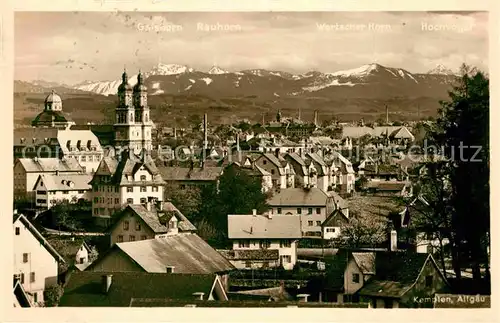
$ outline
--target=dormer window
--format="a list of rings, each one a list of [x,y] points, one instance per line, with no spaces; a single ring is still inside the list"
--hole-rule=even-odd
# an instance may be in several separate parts
[[[25,143],[26,142],[26,138],[21,138],[20,140],[21,144]]]
[[[141,181],[146,181],[146,175],[141,175],[140,178]]]

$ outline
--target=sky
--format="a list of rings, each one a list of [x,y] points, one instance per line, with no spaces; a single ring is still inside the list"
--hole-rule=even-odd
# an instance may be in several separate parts
[[[295,12],[291,13],[255,12],[214,13],[202,12],[176,13],[146,12],[15,12],[15,79],[27,81],[42,80],[68,84],[73,84],[88,80],[94,81],[119,79],[124,67],[133,74],[140,69],[146,71],[160,62],[166,64],[182,64],[201,71],[208,71],[213,64],[230,71],[261,68],[286,71],[297,74],[315,70],[327,73],[354,68],[371,63],[378,63],[385,66],[403,68],[413,73],[426,72],[440,64],[456,71],[463,62],[488,71],[488,14],[484,12]]]

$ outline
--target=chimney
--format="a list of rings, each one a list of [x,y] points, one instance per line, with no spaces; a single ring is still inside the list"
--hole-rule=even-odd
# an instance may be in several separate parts
[[[236,149],[239,153],[240,149],[240,141],[239,134],[236,134]]]
[[[204,117],[204,127],[203,125],[204,131],[204,149],[206,150],[208,147],[208,128],[207,130],[208,124],[207,119],[207,115],[205,112]]]
[[[252,209],[252,213],[254,216],[257,215],[257,210],[256,209]]]
[[[386,108],[386,125],[390,124],[389,123],[389,110],[387,105],[385,106]]]
[[[195,299],[199,300],[203,300],[204,294],[206,293],[202,292],[196,292],[192,294],[195,298]]]
[[[114,275],[108,274],[102,276],[102,292],[106,294],[107,294],[112,283],[112,276]]]
[[[395,230],[391,230],[390,235],[390,251],[397,251],[397,231]]]
[[[314,124],[317,128],[318,126],[318,110],[315,110],[314,113]]]

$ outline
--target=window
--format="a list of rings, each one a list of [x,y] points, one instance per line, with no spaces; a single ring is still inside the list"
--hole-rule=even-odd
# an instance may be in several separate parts
[[[308,226],[313,226],[313,221],[308,221]]]
[[[129,237],[129,241],[133,242],[134,240],[135,242],[135,235],[130,235]]]
[[[140,223],[136,223],[135,225],[135,229],[136,231],[140,231],[141,229],[141,224]]]
[[[147,192],[147,187],[140,187],[140,192]]]
[[[115,187],[115,193],[119,193],[119,187]]]
[[[23,263],[27,263],[28,261],[28,253],[23,253]]]
[[[118,241],[119,243],[124,241],[124,239],[123,235],[118,235],[117,239],[117,243]]]
[[[273,175],[275,174],[275,170],[273,168],[271,171],[272,176]]]
[[[83,190],[79,190],[78,192],[79,194],[83,194],[86,192]]]
[[[170,221],[169,223],[169,227],[173,229],[176,229],[177,227],[177,222],[175,221]]]
[[[239,248],[249,248],[250,244],[249,241],[248,241],[242,240],[244,241],[239,241],[238,244]]]
[[[141,238],[141,240],[146,240],[147,238],[147,236],[146,235],[142,235]]]
[[[297,208],[297,214],[301,214],[302,210],[302,208]]]
[[[85,259],[84,257],[80,257],[80,264],[83,264]]]
[[[46,195],[46,191],[39,190],[38,189],[36,193],[40,195]]]
[[[333,233],[335,232],[335,228],[328,228],[327,227],[326,232]]]
[[[94,203],[99,203],[99,197],[94,197]]]
[[[266,165],[267,164],[267,160],[263,160],[263,165]]]
[[[425,277],[425,286],[429,288],[433,286],[433,276],[431,275],[429,275]]]
[[[141,204],[143,204],[147,203],[147,199],[145,198],[141,198],[140,201]]]
[[[316,225],[318,226],[321,226],[321,221],[316,221]]]
[[[352,276],[352,282],[355,283],[359,283],[360,278],[359,273],[353,273]]]
[[[68,193],[69,195],[69,191],[63,191],[63,194],[67,195]]]
[[[172,266],[167,266],[166,268],[166,272],[169,273],[174,273],[174,267]]]
[[[290,240],[283,240],[281,241],[280,242],[280,248],[287,248],[291,247],[291,243]]]
[[[25,277],[24,273],[21,273],[20,278],[21,285],[22,284],[24,284],[25,278]]]
[[[251,268],[251,261],[246,261],[245,264],[245,268]]]
[[[115,204],[119,204],[119,198],[115,198]]]
[[[133,198],[128,198],[127,200],[127,204],[133,204]]]
[[[141,175],[140,177],[140,181],[146,181],[146,175]]]
[[[158,187],[156,186],[152,186],[152,192],[158,192]]]
[[[128,231],[129,229],[129,221],[124,221],[123,224],[123,230]]]
[[[38,301],[38,294],[36,291],[33,295],[33,299],[36,304]]]
[[[20,235],[20,229],[21,228],[17,227],[15,229],[15,235]]]
[[[35,272],[31,272],[30,275],[30,283],[34,283],[35,281]]]
[[[127,187],[127,191],[128,193],[133,192],[133,187]]]
[[[282,214],[282,208],[277,208],[277,214]]]
[[[99,215],[99,209],[98,208],[94,208],[94,215]]]
[[[268,249],[270,246],[270,242],[267,240],[261,240],[259,243],[259,247],[262,249]]]
[[[282,264],[291,263],[291,256],[289,255],[282,255],[281,257],[280,255],[281,263]]]
[[[313,212],[313,209],[312,208],[308,208],[308,213],[310,216]]]
[[[316,208],[316,214],[321,214],[321,208]]]
[[[81,162],[86,162],[86,156],[81,156]]]

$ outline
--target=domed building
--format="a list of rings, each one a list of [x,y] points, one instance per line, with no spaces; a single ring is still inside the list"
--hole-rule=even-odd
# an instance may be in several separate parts
[[[75,124],[69,117],[63,113],[62,106],[62,101],[61,97],[53,90],[46,98],[44,102],[44,109],[32,122],[32,127],[45,127],[66,128],[70,126]]]

